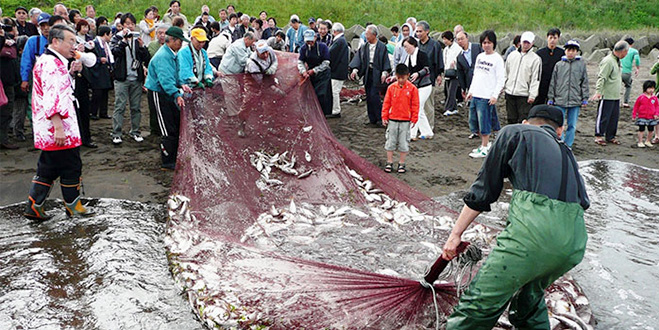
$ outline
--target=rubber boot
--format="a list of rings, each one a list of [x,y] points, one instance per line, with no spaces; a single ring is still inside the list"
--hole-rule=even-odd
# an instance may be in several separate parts
[[[44,221],[50,219],[52,216],[47,215],[43,209],[45,200],[46,200],[51,190],[53,181],[37,176],[33,178],[29,194],[28,201],[24,214],[25,217],[33,220]]]
[[[71,217],[82,216],[90,216],[96,214],[92,210],[87,208],[83,206],[80,200],[80,191],[82,183],[81,178],[77,180],[72,180],[60,179],[60,183],[64,200],[65,208],[67,216]]]

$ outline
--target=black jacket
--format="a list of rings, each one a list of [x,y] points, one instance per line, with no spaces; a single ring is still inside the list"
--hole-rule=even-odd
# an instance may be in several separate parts
[[[127,76],[127,69],[132,63],[126,63],[126,51],[128,48],[128,42],[134,43],[135,58],[140,62],[140,67],[137,69],[138,81],[144,82],[145,78],[142,66],[150,61],[150,55],[146,46],[147,45],[140,47],[136,40],[130,39],[127,42],[123,37],[116,33],[111,40],[110,47],[115,59],[114,68],[114,79],[118,81],[125,81]]]
[[[465,91],[469,89],[472,81],[474,70],[473,66],[476,62],[477,55],[483,52],[483,51],[479,44],[474,43],[470,43],[471,54],[470,52],[472,66],[470,66],[469,63],[465,57],[464,54],[460,54],[457,58],[457,65],[456,67],[458,76],[458,80],[461,88]]]
[[[406,54],[407,55],[401,63],[409,66],[410,75],[418,72],[419,76],[413,83],[416,87],[420,88],[432,85],[431,77],[430,72],[430,65],[428,57],[426,53],[418,49],[416,64],[415,66],[411,66],[409,61],[410,55]]]
[[[97,39],[93,41],[95,46],[93,51],[97,58],[96,65],[90,69],[92,80],[91,78],[90,84],[93,89],[112,89],[111,66],[108,60],[105,65],[101,63],[101,58],[105,57],[108,58],[108,54],[107,54],[102,46]]]
[[[419,40],[419,46],[418,46],[421,51],[425,52],[428,57],[432,84],[434,86],[436,82],[437,77],[444,72],[444,66],[442,52],[442,48],[439,42],[433,39],[434,38],[429,38],[426,44],[422,44]]]
[[[361,77],[368,77],[374,81],[377,88],[385,89],[389,86],[385,83],[381,83],[381,76],[383,72],[391,72],[391,67],[386,47],[383,42],[377,41],[372,69],[370,68],[369,49],[369,44],[367,43],[360,47],[357,53],[349,64],[350,70],[354,69],[358,69],[358,75]]]
[[[338,38],[334,40],[329,49],[330,53],[330,57],[331,79],[340,80],[348,80],[349,71],[348,73],[349,66],[349,50],[347,42],[343,35]]]
[[[229,26],[227,26],[223,28],[222,31],[227,30],[231,36],[231,41],[232,43],[239,39],[243,37],[244,34],[241,29],[240,26],[236,26],[235,25],[233,33],[229,28]]]
[[[537,96],[534,104],[546,104],[550,84],[554,68],[557,63],[560,62],[562,57],[565,53],[563,49],[559,47],[557,47],[551,52],[548,47],[545,47],[535,52],[541,59],[542,63],[542,67],[541,74],[538,96]]]

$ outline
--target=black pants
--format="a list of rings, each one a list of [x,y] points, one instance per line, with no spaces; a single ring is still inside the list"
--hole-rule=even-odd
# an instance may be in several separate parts
[[[606,141],[610,141],[616,137],[619,117],[620,109],[620,100],[602,100],[599,101],[598,107],[597,118],[596,116],[595,136],[599,137],[604,136]]]
[[[37,168],[37,176],[53,181],[59,177],[61,181],[73,181],[78,182],[81,176],[82,170],[82,164],[80,156],[80,150],[79,146],[74,148],[54,151],[41,151],[38,161]]]
[[[92,97],[90,110],[90,114],[94,116],[103,117],[108,117],[108,103],[109,89],[92,89]]]
[[[10,129],[10,123],[12,122],[14,106],[15,94],[15,90],[14,86],[10,85],[4,85],[3,83],[3,88],[8,100],[8,103],[0,108],[0,143],[5,144],[9,144],[9,138],[8,134]]]
[[[89,82],[83,77],[78,77],[76,80],[76,84],[74,93],[77,100],[76,107],[76,112],[78,124],[81,136],[81,140],[84,145],[92,142],[90,128],[90,111]]]
[[[509,94],[505,94],[506,103],[507,119],[508,124],[516,124],[520,123],[527,118],[532,105],[528,103],[528,96],[514,96]]]
[[[176,157],[178,149],[180,122],[180,111],[173,98],[163,93],[159,93],[148,90],[148,98],[149,108],[154,110],[160,128],[161,138],[161,158],[163,167],[174,168],[176,161]]]
[[[310,80],[313,86],[322,110],[325,116],[332,115],[332,104],[331,77],[329,69],[324,71],[310,76]]]
[[[365,78],[365,89],[367,105],[367,111],[370,123],[374,124],[382,121],[381,120],[382,102],[380,96],[378,85],[379,81],[375,81],[371,72],[370,72]],[[377,79],[381,79],[378,76]]]

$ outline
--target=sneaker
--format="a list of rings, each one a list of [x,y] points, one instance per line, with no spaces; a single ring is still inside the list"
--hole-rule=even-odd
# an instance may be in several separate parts
[[[141,142],[145,139],[140,135],[138,134],[134,134],[133,136],[132,134],[132,138],[137,142]]]
[[[463,108],[464,107],[464,103],[463,102],[459,102],[457,105],[458,107]]]
[[[123,142],[120,136],[114,136],[112,139],[112,143],[116,145],[121,144]]]
[[[468,137],[468,139],[474,139],[480,136],[476,133],[471,133]]]
[[[448,116],[457,114],[458,112],[457,108],[456,110],[450,111],[452,110],[446,110],[443,114],[444,116]]]
[[[637,147],[640,148],[645,148],[646,146],[644,143],[640,142],[638,144],[637,142]]]
[[[652,145],[651,141],[647,141],[647,139],[644,144],[645,144],[645,146],[649,147],[653,147],[653,143]]]
[[[486,148],[488,152],[491,147],[492,143],[491,141],[489,142],[488,143],[486,147]],[[472,153],[476,153],[481,147],[480,145],[478,148],[472,149]]]
[[[486,147],[482,147],[477,148],[476,151],[469,154],[469,157],[474,158],[482,158],[486,157],[488,152],[488,148]]]

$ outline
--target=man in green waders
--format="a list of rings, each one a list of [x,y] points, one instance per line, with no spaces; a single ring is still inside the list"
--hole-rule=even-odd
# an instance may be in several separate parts
[[[583,257],[587,239],[583,214],[590,204],[577,164],[569,148],[559,140],[563,130],[563,114],[558,108],[546,105],[537,105],[531,109],[528,118],[523,124],[509,125],[502,129],[486,158],[476,180],[464,199],[465,205],[444,247],[443,257],[448,260],[454,258],[464,230],[482,211],[490,211],[490,204],[497,200],[503,187],[504,178],[508,178],[514,187],[506,228],[499,234],[496,245],[468,289],[462,294],[458,305],[447,321],[447,329],[491,329],[510,302],[509,321],[518,329],[551,329],[544,299],[544,290],[556,279],[579,263]]]

